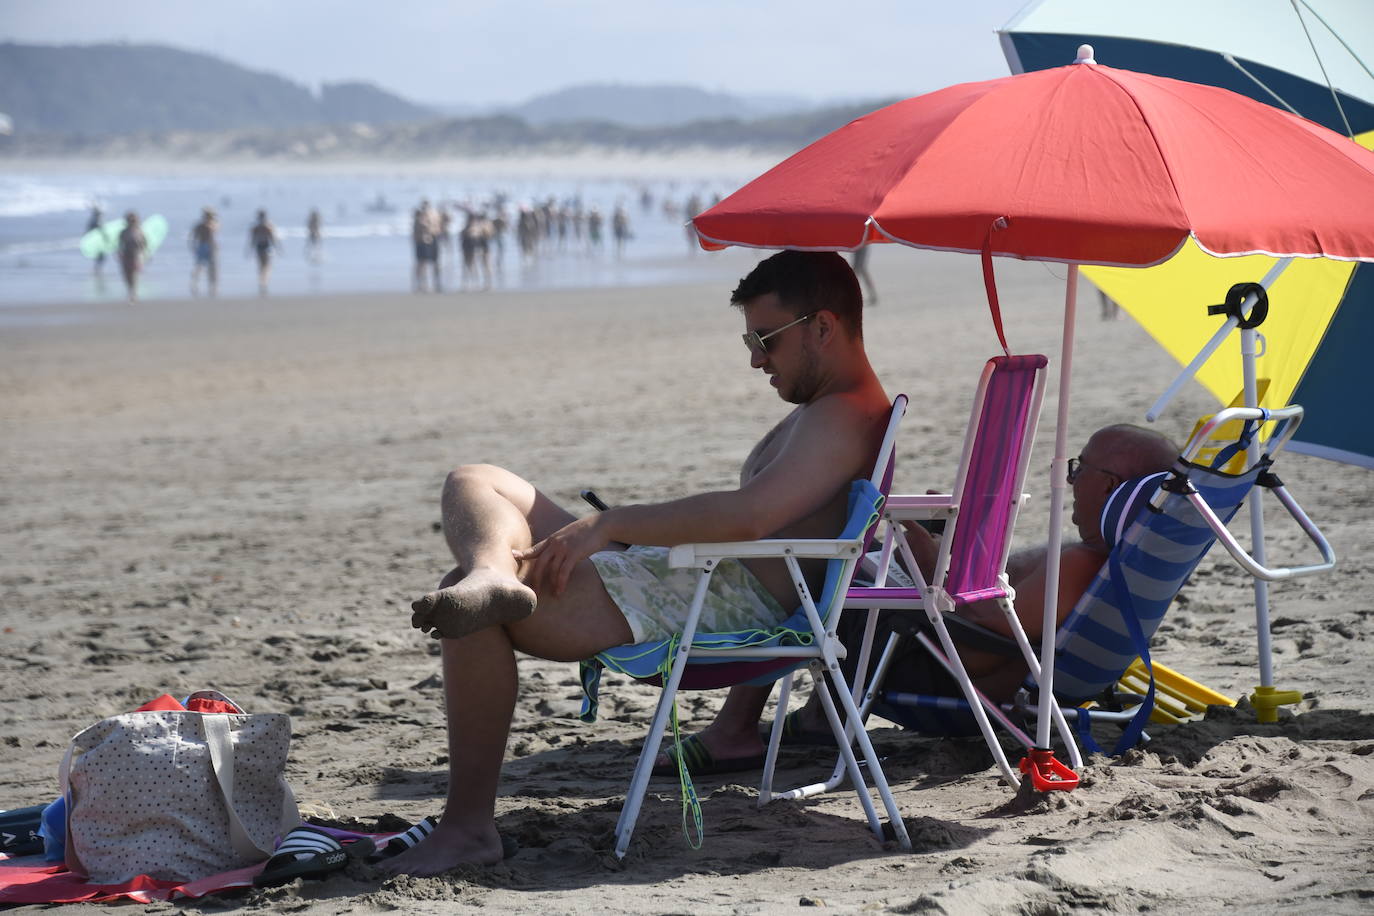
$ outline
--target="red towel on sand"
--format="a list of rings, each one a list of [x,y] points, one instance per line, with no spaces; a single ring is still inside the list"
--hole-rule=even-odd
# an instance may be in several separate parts
[[[252,886],[253,879],[262,869],[262,863],[189,882],[158,880],[145,876],[139,876],[121,884],[107,885],[92,884],[74,875],[63,866],[44,863],[38,856],[15,859],[0,858],[0,905],[113,901],[125,898],[145,903],[170,900],[177,897],[198,897],[226,889]]]
[[[0,908],[21,904],[113,901],[126,898],[145,903],[170,900],[182,897],[196,898],[219,891],[252,886],[254,877],[265,867],[265,862],[188,882],[156,879],[143,875],[121,884],[107,885],[92,884],[70,872],[64,865],[47,864],[40,855],[11,859],[0,854]],[[399,833],[370,834],[325,827],[325,831],[337,837],[368,837],[381,848]]]

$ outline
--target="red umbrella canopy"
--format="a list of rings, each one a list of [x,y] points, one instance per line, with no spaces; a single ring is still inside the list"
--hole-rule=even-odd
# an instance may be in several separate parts
[[[1191,234],[1203,248],[1219,256],[1255,253],[1374,260],[1374,152],[1313,123],[1223,89],[1086,63],[951,87],[897,103],[852,122],[800,151],[693,220],[704,248],[738,245],[769,248],[853,249],[866,241],[894,241],[925,248],[981,252],[997,219],[1007,220],[989,239],[993,254],[1030,259],[1131,266],[1146,266],[1170,258]]]

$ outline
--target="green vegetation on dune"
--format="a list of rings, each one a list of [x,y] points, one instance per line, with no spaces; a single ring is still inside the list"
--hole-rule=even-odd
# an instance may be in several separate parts
[[[873,103],[751,121],[723,120],[700,121],[669,127],[635,128],[600,121],[537,126],[509,116],[433,120],[417,123],[373,126],[365,123],[212,131],[148,131],[106,136],[47,134],[0,137],[0,157],[149,157],[174,160],[211,159],[337,160],[384,158],[432,158],[448,156],[487,156],[527,153],[559,154],[586,149],[616,149],[658,153],[697,148],[772,151],[795,150],[879,106]]]

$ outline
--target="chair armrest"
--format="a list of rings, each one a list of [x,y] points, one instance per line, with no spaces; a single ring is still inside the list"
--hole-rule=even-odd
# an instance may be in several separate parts
[[[949,494],[925,494],[923,495],[909,495],[889,496],[884,504],[883,514],[894,521],[948,518],[953,512],[953,496]],[[1027,492],[1019,495],[1019,504],[1023,506],[1029,501],[1030,496]]]
[[[1214,533],[1217,539],[1239,565],[1254,578],[1266,581],[1279,581],[1332,569],[1336,562],[1335,554],[1325,537],[1283,485],[1278,485],[1272,490],[1283,506],[1299,525],[1322,556],[1321,563],[1299,566],[1271,568],[1260,563],[1242,547],[1199,492],[1187,493],[1187,498]],[[1247,498],[1258,498],[1257,491]]]
[[[765,539],[757,541],[683,544],[672,547],[667,560],[671,568],[710,568],[724,558],[782,558],[790,556],[800,559],[838,559],[859,558],[862,542],[858,539]]]
[[[953,496],[949,494],[924,494],[922,495],[892,495],[887,498],[883,506],[883,515],[896,521],[941,518],[950,516],[952,510]]]

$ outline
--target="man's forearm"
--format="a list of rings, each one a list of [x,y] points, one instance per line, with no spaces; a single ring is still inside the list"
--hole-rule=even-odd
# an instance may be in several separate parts
[[[686,543],[753,540],[766,535],[737,492],[710,492],[658,504],[621,506],[606,511],[598,517],[598,524],[610,540],[633,544],[669,546]]]

